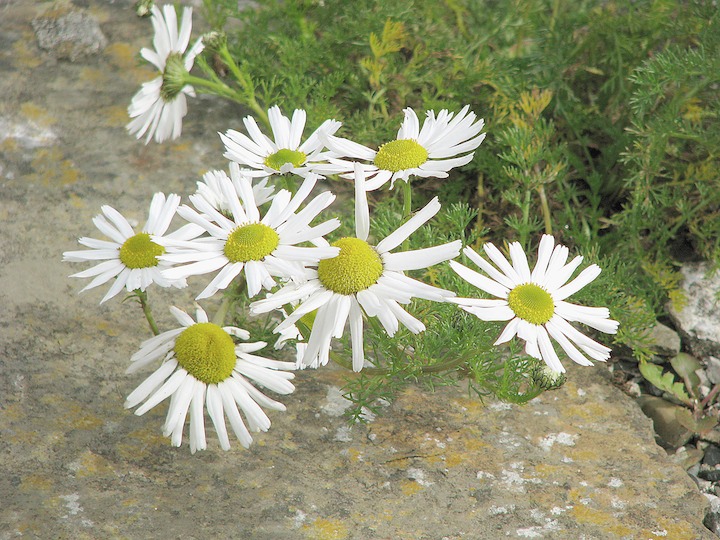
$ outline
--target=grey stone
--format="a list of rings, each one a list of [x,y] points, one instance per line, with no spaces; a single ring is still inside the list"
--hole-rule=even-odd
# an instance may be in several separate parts
[[[154,191],[187,195],[205,170],[227,167],[216,131],[239,127],[245,112],[226,102],[191,100],[180,142],[145,146],[126,134],[122,113],[149,70],[129,71],[135,60],[120,54],[124,49],[137,51],[151,41],[147,21],[128,16],[127,4],[88,0],[88,7],[112,28],[117,51],[99,57],[89,85],[83,65],[64,62],[42,69],[19,65],[13,77],[0,78],[1,106],[12,110],[29,101],[52,112],[54,131],[60,135],[51,148],[2,144],[0,160],[16,177],[1,179],[0,320],[0,538],[217,538],[361,540],[392,538],[420,540],[488,538],[651,538],[713,538],[702,523],[708,503],[682,468],[672,463],[654,441],[651,423],[630,398],[614,387],[603,364],[590,369],[568,364],[569,382],[523,407],[477,399],[464,388],[439,388],[434,394],[412,386],[368,424],[348,427],[343,418],[326,413],[343,407],[337,391],[347,374],[337,369],[306,370],[296,374],[297,393],[282,398],[289,411],[270,414],[273,425],[248,451],[236,444],[225,453],[208,427],[208,450],[191,456],[187,444],[174,449],[160,433],[165,411],[161,405],[140,418],[123,408],[124,399],[148,373],[126,376],[129,359],[149,333],[136,305],[115,299],[98,306],[106,287],[78,294],[85,282],[66,278],[82,266],[61,263],[62,251],[78,249],[77,237],[98,235],[91,222],[102,204],[111,204],[136,222],[143,222]],[[173,323],[167,305],[191,308],[201,280],[191,278],[188,290],[150,290],[157,322],[165,330]],[[0,31],[11,24],[19,37],[30,31],[29,19],[10,9],[0,19]],[[213,312],[217,305],[208,300],[202,306]],[[22,2],[17,9],[25,15],[29,3]]]
[[[686,298],[686,303],[680,310],[671,303],[668,304],[668,312],[684,341],[692,352],[698,357],[704,357],[708,355],[720,356],[720,304],[716,296],[720,288],[720,273],[711,271],[711,265],[704,263],[687,263],[680,268],[683,275],[682,289]]]
[[[720,469],[701,469],[698,473],[698,477],[705,480],[712,482],[716,482],[720,481]]]
[[[717,535],[720,535],[720,498],[711,494],[704,494],[710,503],[710,508],[704,521],[705,526]]]
[[[59,59],[67,59],[74,61],[82,57],[96,54],[104,49],[108,42],[97,21],[93,16],[83,11],[71,11],[62,15],[38,17],[31,22],[40,47]]]
[[[709,356],[705,358],[706,364],[705,373],[709,382],[713,384],[717,384],[720,383],[720,359],[714,356]]]
[[[681,343],[679,334],[664,324],[657,322],[655,326],[650,331],[650,342],[649,346],[657,355],[668,357],[676,355],[680,351]]]

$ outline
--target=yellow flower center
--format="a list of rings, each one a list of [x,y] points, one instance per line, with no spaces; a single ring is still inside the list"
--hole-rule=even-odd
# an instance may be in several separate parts
[[[157,258],[165,253],[165,249],[151,240],[149,233],[139,233],[127,239],[120,248],[119,255],[120,261],[128,268],[132,269],[147,268],[157,266],[159,262]]]
[[[195,324],[187,328],[177,337],[174,348],[175,356],[180,366],[184,368],[190,375],[207,384],[216,384],[225,380],[231,376],[237,360],[234,343],[230,335],[217,325],[208,322]]]
[[[274,251],[279,244],[279,237],[275,230],[261,223],[255,223],[238,227],[229,235],[224,248],[224,253],[231,262],[245,262],[253,260],[259,261]]]
[[[375,156],[374,163],[379,169],[387,170],[394,173],[399,171],[418,167],[427,161],[428,157],[428,151],[414,140],[410,139],[400,139],[383,144]]]
[[[160,95],[164,102],[168,103],[174,100],[186,85],[185,79],[188,73],[185,68],[183,56],[180,53],[174,52],[167,57],[165,69],[162,75],[162,83],[160,91]]]
[[[383,271],[383,265],[380,257],[373,247],[366,242],[357,238],[347,237],[334,242],[331,246],[340,248],[339,255],[333,258],[321,260],[318,265],[318,276],[321,283],[328,289],[343,295],[350,295],[366,289],[377,282]]]
[[[298,167],[304,164],[307,158],[306,154],[300,151],[287,149],[281,149],[276,152],[266,157],[265,162],[266,166],[279,172],[283,166],[288,163],[292,164],[294,167]]]
[[[516,315],[532,324],[539,325],[547,323],[552,317],[554,313],[554,302],[551,296],[546,290],[535,284],[531,283],[527,283],[515,287],[510,292],[508,296],[508,302],[509,306]]]

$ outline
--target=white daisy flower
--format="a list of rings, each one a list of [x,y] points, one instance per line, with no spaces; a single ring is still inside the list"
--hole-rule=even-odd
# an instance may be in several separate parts
[[[206,172],[203,176],[203,180],[197,182],[197,189],[196,193],[201,196],[216,209],[226,216],[230,216],[230,203],[226,200],[221,188],[221,179],[227,179],[228,177],[224,171],[218,170],[213,170]],[[271,200],[274,195],[274,185],[268,185],[269,178],[265,177],[252,186],[253,194],[257,205],[259,206]],[[239,182],[239,170],[235,167],[231,167],[232,182]]]
[[[573,361],[581,365],[593,365],[585,355],[597,361],[606,361],[610,356],[611,349],[587,337],[569,323],[574,322],[581,323],[603,332],[615,334],[619,323],[609,318],[609,310],[604,307],[587,307],[565,302],[567,298],[595,279],[602,270],[596,265],[590,265],[568,283],[569,279],[584,259],[579,255],[566,264],[569,252],[567,247],[554,244],[554,236],[544,234],[539,245],[537,264],[531,273],[524,251],[519,243],[513,241],[509,248],[512,265],[492,243],[486,243],[483,250],[497,268],[481,257],[469,247],[464,248],[465,255],[488,275],[483,275],[454,261],[450,263],[454,271],[471,284],[492,295],[498,299],[456,298],[452,300],[466,311],[485,321],[510,321],[494,344],[505,343],[516,335],[526,341],[526,354],[542,360],[555,372],[565,372],[551,341],[552,337]]]
[[[235,344],[232,337],[247,340],[250,336],[247,331],[236,327],[221,327],[208,321],[205,311],[198,307],[195,320],[183,311],[173,306],[170,310],[180,324],[179,328],[162,333],[142,343],[140,350],[133,355],[127,373],[132,373],[159,360],[164,362],[126,398],[125,407],[132,408],[145,401],[134,413],[142,415],[169,397],[170,403],[163,429],[164,436],[171,437],[173,446],[180,446],[188,410],[190,414],[190,453],[206,449],[204,409],[205,405],[222,447],[226,451],[230,446],[225,420],[226,415],[236,436],[244,448],[252,443],[251,431],[267,431],[271,423],[261,406],[274,410],[285,411],[284,405],[268,397],[255,386],[259,385],[283,396],[294,391],[292,382],[294,364],[265,358],[251,354],[267,346],[264,342]],[[247,427],[240,414],[240,410],[245,415]]]
[[[158,144],[169,139],[175,139],[181,135],[183,119],[187,112],[186,96],[196,96],[193,87],[185,83],[186,77],[193,66],[196,57],[205,48],[200,38],[189,51],[185,52],[189,43],[192,25],[192,8],[184,8],[179,30],[175,8],[170,4],[163,6],[163,12],[156,6],[152,7],[152,21],[155,32],[153,42],[154,50],[144,48],[140,51],[143,58],[154,65],[160,72],[160,76],[143,84],[140,90],[134,96],[128,109],[131,120],[125,128],[138,139],[146,135],[146,145],[153,137]]]
[[[427,117],[421,129],[416,113],[410,107],[404,110],[405,116],[396,139],[384,144],[377,151],[349,140],[329,135],[324,140],[329,150],[339,155],[371,162],[371,165],[363,165],[368,177],[367,190],[376,190],[389,181],[391,189],[397,179],[408,181],[411,176],[445,178],[451,169],[467,164],[472,160],[475,150],[485,138],[485,133],[479,134],[485,125],[482,119],[476,121],[476,115],[466,105],[456,116],[443,108],[436,117],[434,111],[427,111]],[[320,173],[339,174],[352,173],[354,165],[352,160],[338,159],[331,157],[328,164],[317,168]]]
[[[314,198],[300,211],[295,213],[313,189],[318,177],[310,174],[293,197],[287,189],[278,191],[265,215],[261,218],[249,179],[240,174],[237,163],[230,163],[232,181],[226,177],[216,177],[225,200],[230,205],[230,218],[215,209],[202,195],[191,195],[190,199],[198,212],[185,205],[179,207],[177,211],[187,221],[204,229],[211,236],[189,241],[169,241],[164,244],[169,250],[163,257],[164,261],[183,265],[169,269],[165,277],[169,279],[179,279],[221,270],[196,299],[206,298],[227,287],[244,270],[249,298],[255,296],[262,288],[271,289],[276,283],[274,277],[290,277],[302,270],[302,262],[316,263],[321,259],[335,256],[339,250],[331,247],[302,247],[297,245],[308,241],[312,242],[337,228],[341,223],[335,218],[313,227],[308,226],[315,217],[332,203],[336,196],[326,191]]]
[[[158,243],[158,238],[171,238],[179,240],[188,240],[197,236],[202,232],[197,226],[186,226],[168,235],[164,236],[176,212],[181,198],[173,193],[166,198],[163,193],[156,193],[153,197],[150,207],[148,220],[140,232],[136,233],[126,218],[111,206],[105,205],[101,207],[102,214],[93,218],[93,223],[110,241],[85,237],[79,238],[79,243],[92,249],[75,251],[68,251],[63,254],[63,260],[71,262],[104,261],[91,268],[71,275],[70,277],[87,278],[94,278],[81,292],[94,288],[116,278],[114,282],[100,303],[104,302],[118,294],[125,287],[129,293],[136,290],[144,291],[150,284],[155,283],[162,287],[174,287],[181,288],[186,286],[185,278],[170,279],[162,275],[162,270],[170,268],[170,264],[159,259],[165,252],[165,248]]]
[[[353,370],[360,371],[364,363],[363,330],[363,311],[367,317],[377,317],[389,336],[393,336],[401,323],[415,334],[425,330],[425,325],[402,308],[400,304],[409,304],[413,297],[443,302],[455,293],[422,283],[405,275],[404,271],[426,268],[455,257],[459,254],[461,242],[457,241],[439,246],[397,253],[390,252],[439,211],[440,206],[437,197],[391,234],[375,246],[368,243],[370,221],[364,177],[361,167],[357,165],[355,169],[356,183],[355,203],[356,237],[342,238],[331,245],[341,249],[337,257],[320,261],[315,269],[305,268],[305,281],[290,283],[268,298],[251,304],[251,313],[265,313],[296,301],[301,303],[273,332],[281,334],[304,316],[317,310],[304,354],[298,367],[325,365],[329,359],[331,337],[340,338],[349,319],[352,348]]]
[[[263,134],[252,116],[245,117],[243,121],[249,136],[232,129],[220,135],[226,149],[224,157],[245,167],[242,172],[252,177],[264,177],[276,174],[285,174],[292,173],[303,177],[314,172],[318,164],[326,160],[327,154],[321,151],[325,148],[320,133],[333,135],[342,124],[334,120],[327,120],[301,144],[301,140],[306,120],[305,110],[295,109],[291,120],[283,115],[278,106],[273,106],[267,112],[273,133],[274,141]]]

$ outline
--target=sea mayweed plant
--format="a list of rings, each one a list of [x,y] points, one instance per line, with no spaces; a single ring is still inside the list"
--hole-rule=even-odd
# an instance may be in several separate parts
[[[198,39],[190,50],[191,8],[184,8],[179,27],[174,6],[150,9],[155,34],[154,50],[142,49],[142,56],[161,71],[157,78],[143,85],[130,104],[128,130],[139,138],[160,142],[180,136],[187,100],[197,88],[245,103],[259,115],[243,118],[244,131],[229,129],[221,135],[229,170],[208,171],[188,199],[193,206],[181,205],[179,195],[158,193],[151,200],[147,223],[137,232],[119,211],[104,205],[93,223],[107,239],[81,238],[79,242],[88,249],[63,253],[65,261],[98,263],[70,277],[93,278],[83,290],[110,284],[101,304],[124,291],[139,302],[154,336],[142,342],[127,371],[154,370],[127,398],[125,406],[140,416],[170,397],[163,434],[180,447],[188,413],[190,451],[206,449],[205,410],[223,449],[231,448],[225,418],[242,446],[250,446],[253,431],[266,431],[271,425],[265,410],[285,410],[285,405],[266,394],[292,394],[295,369],[322,367],[331,361],[349,369],[346,396],[356,404],[351,414],[356,418],[411,380],[426,379],[436,384],[467,376],[476,392],[522,403],[562,383],[564,368],[554,343],[573,361],[584,366],[609,359],[610,349],[581,332],[572,322],[614,335],[619,327],[606,308],[573,304],[567,299],[596,278],[601,269],[593,263],[573,278],[583,259],[580,255],[568,261],[570,250],[547,233],[541,237],[532,271],[522,244],[512,241],[506,254],[490,242],[483,245],[484,258],[474,250],[478,231],[470,225],[476,213],[466,204],[443,208],[437,196],[418,209],[414,208],[412,182],[419,178],[447,178],[453,169],[469,163],[485,137],[484,123],[466,106],[456,112],[429,110],[422,124],[413,108],[406,108],[396,138],[371,148],[337,135],[341,122],[327,118],[305,140],[306,112],[297,108],[289,119],[276,105],[263,110],[251,94],[252,86],[217,34]],[[153,286],[184,288],[192,275],[206,283],[195,299],[223,298],[212,318],[197,304],[194,317],[179,307],[169,307],[178,327],[161,332],[153,318],[148,292]],[[318,187],[334,178],[354,185],[353,220],[332,214],[336,196]],[[266,340],[251,341],[251,331],[259,317],[271,325],[277,351],[294,345],[293,361],[270,358]],[[208,53],[217,54],[241,90],[234,90],[209,68]],[[397,192],[402,203],[386,195],[372,211],[369,199],[386,188]],[[190,75],[194,62],[201,66],[207,78]],[[175,217],[186,222],[168,234]],[[490,321],[508,322],[502,331]],[[333,347],[337,340],[349,343],[349,347]]]

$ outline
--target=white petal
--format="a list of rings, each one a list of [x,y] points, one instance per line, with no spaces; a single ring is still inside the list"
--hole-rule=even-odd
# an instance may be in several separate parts
[[[531,278],[531,275],[526,255],[522,247],[519,242],[512,242],[509,246],[509,251],[513,266],[523,283],[529,282]]]
[[[494,345],[498,345],[506,342],[513,338],[517,333],[519,326],[520,322],[520,318],[514,318],[507,324],[503,330],[500,335],[494,343]]]
[[[544,281],[549,262],[554,248],[554,238],[552,235],[544,234],[541,239],[538,250],[538,258],[531,275],[531,281],[540,284],[544,283]]]
[[[482,246],[484,250],[493,263],[516,285],[522,284],[523,282],[520,276],[500,251],[500,250],[491,243],[487,243]]]
[[[593,264],[586,268],[573,280],[552,293],[554,300],[563,300],[578,291],[598,277],[601,272],[600,266]]]
[[[462,241],[458,240],[443,245],[397,253],[384,253],[383,256],[384,267],[389,270],[403,271],[427,268],[434,265],[454,258],[458,256],[462,245]]]
[[[215,384],[211,384],[207,386],[206,395],[206,402],[208,413],[215,428],[221,448],[226,451],[230,449],[230,445],[225,422],[223,402],[219,387]]]
[[[166,380],[162,387],[153,394],[148,399],[141,407],[136,410],[135,414],[139,416],[143,414],[171,395],[177,390],[184,380],[184,379],[190,375],[184,369],[180,368],[172,374],[170,378]]]
[[[349,313],[352,350],[352,363],[354,372],[359,372],[362,368],[364,364],[363,322],[361,309],[356,299],[352,299]]]
[[[434,197],[423,209],[419,211],[405,223],[378,244],[376,249],[380,254],[390,251],[399,245],[413,233],[435,215],[440,210],[441,206],[437,197]]]
[[[543,360],[553,371],[563,373],[565,372],[565,368],[560,361],[546,330],[542,325],[537,327],[538,344]]]
[[[470,269],[455,261],[450,261],[449,263],[452,269],[461,277],[473,285],[488,293],[500,298],[505,299],[508,297],[509,291],[506,287],[475,271]]]
[[[370,225],[369,210],[365,185],[365,173],[359,163],[355,163],[354,169],[355,181],[355,219],[356,237],[361,240],[366,241],[368,237]]]

